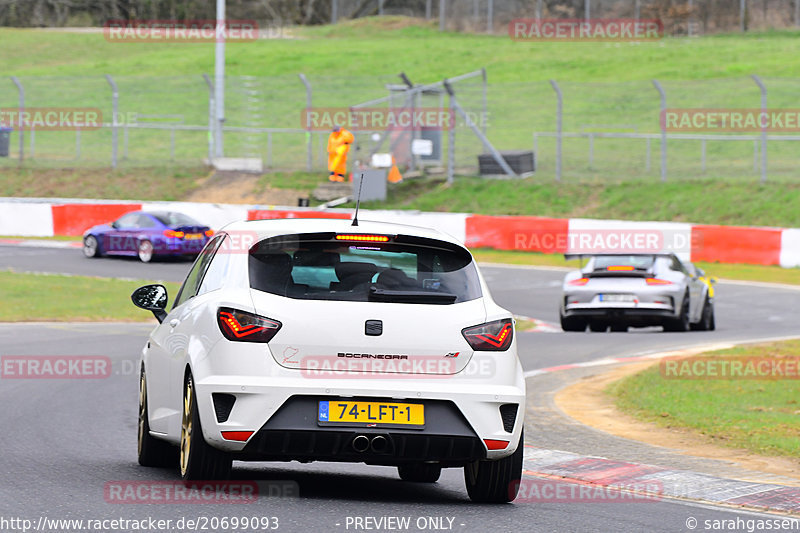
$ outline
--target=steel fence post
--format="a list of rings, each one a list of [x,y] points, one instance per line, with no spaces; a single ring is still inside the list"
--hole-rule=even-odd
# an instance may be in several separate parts
[[[306,107],[307,111],[310,111],[312,107],[312,102],[313,92],[312,87],[306,76],[301,73],[298,76],[305,87],[306,93]],[[312,135],[310,126],[306,124],[308,126],[306,135],[307,153],[307,159],[306,166],[308,171],[312,171],[312,153],[313,149],[312,144]]]
[[[740,0],[740,31],[745,32],[746,30],[746,0]]]
[[[331,24],[336,24],[338,19],[338,0],[331,0]]]
[[[589,135],[589,168],[591,169],[593,165],[594,157],[594,134],[590,132]]]
[[[481,122],[482,130],[485,136],[486,135],[488,120],[489,120],[488,113],[488,77],[487,72],[485,67],[481,69],[483,87],[482,88],[482,93],[483,115]]]
[[[634,13],[634,18],[638,21],[640,18],[640,0],[635,0]]]
[[[25,93],[24,88],[19,79],[15,76],[11,76],[10,78],[17,88],[18,92],[18,125],[19,147],[19,155],[18,153],[19,162],[22,163],[24,159],[24,133],[22,113],[25,107]]]
[[[707,168],[706,155],[706,139],[702,139],[701,142],[701,155],[702,167],[702,171],[705,172]]]
[[[214,133],[215,97],[215,93],[214,86],[209,75],[207,74],[202,74],[203,78],[207,85],[209,93],[208,127],[208,164],[212,166],[214,157],[214,140],[215,136]]]
[[[431,17],[432,5],[432,0],[426,0],[425,11],[425,19],[430,21]]]
[[[112,168],[117,168],[118,160],[118,130],[117,126],[118,114],[118,100],[119,94],[117,84],[110,75],[106,74],[105,77],[112,90]]]
[[[660,94],[660,112],[659,121],[661,129],[661,181],[664,182],[667,180],[667,144],[666,125],[661,123],[662,119],[665,115],[666,109],[666,95],[662,86],[658,80],[652,80],[653,84]]]
[[[448,185],[452,185],[454,182],[454,169],[455,147],[455,128],[453,124],[448,131],[448,143],[449,147],[448,150],[447,173],[447,181]],[[449,102],[450,116],[455,117],[455,107],[454,103],[455,97],[451,94],[449,94]]]
[[[487,33],[492,34],[493,32],[493,18],[494,4],[493,0],[488,0],[487,9]]]
[[[687,33],[690,38],[692,35],[692,27],[693,11],[694,7],[693,4],[693,0],[688,0],[688,10],[689,10],[687,22]]]
[[[794,20],[795,26],[800,26],[800,0],[795,0],[794,9]]]
[[[649,172],[651,169],[651,144],[652,139],[648,136],[647,141],[646,166],[646,172]]]
[[[765,183],[767,179],[767,124],[766,120],[767,116],[767,88],[759,76],[753,74],[752,77],[759,88],[761,93],[761,115],[762,119],[761,136],[761,183]]]
[[[590,18],[591,4],[591,0],[585,0],[584,4],[585,6],[585,22],[589,22]]]
[[[560,182],[562,173],[562,137],[563,115],[563,95],[559,86],[556,81],[551,79],[550,83],[557,95],[557,110],[556,125],[557,129],[556,152],[556,181]]]
[[[384,0],[378,0],[378,14],[379,16],[383,16],[384,14]]]
[[[439,29],[442,33],[445,29],[446,7],[446,0],[439,0]]]
[[[537,21],[541,20],[542,16],[542,4],[543,0],[537,0],[536,8],[535,17]]]

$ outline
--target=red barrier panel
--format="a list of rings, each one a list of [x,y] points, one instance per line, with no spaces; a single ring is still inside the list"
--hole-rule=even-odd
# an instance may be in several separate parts
[[[568,245],[569,220],[529,216],[494,216],[472,215],[466,218],[466,243],[468,247],[478,248],[483,247],[505,250],[512,250],[548,253],[566,253]]]
[[[142,209],[140,204],[65,204],[51,206],[53,221],[53,231],[54,235],[74,236],[83,234],[85,230],[95,225],[111,222],[128,212]]]
[[[691,260],[726,263],[737,263],[771,265],[780,263],[781,241],[781,229],[743,227],[710,225],[693,225],[692,230],[692,245]]]
[[[347,213],[342,213],[319,211],[300,211],[278,210],[259,210],[249,210],[247,220],[282,219],[316,218],[331,219],[351,219],[353,216]]]

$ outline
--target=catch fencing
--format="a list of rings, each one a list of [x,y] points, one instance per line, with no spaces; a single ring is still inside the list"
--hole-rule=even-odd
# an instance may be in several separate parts
[[[453,77],[450,85],[460,107],[468,113],[469,121],[456,113],[453,130],[418,132],[402,141],[410,145],[412,138],[432,138],[439,151],[434,157],[411,159],[402,167],[444,174],[450,168],[458,176],[478,175],[478,155],[490,152],[476,129],[499,151],[534,150],[537,168],[533,178],[564,181],[634,179],[653,181],[691,179],[797,180],[800,161],[800,131],[761,130],[731,131],[708,129],[672,131],[662,128],[662,113],[670,109],[800,110],[800,78],[748,77],[691,81],[642,81],[597,83],[557,81],[509,82],[493,81],[486,70]],[[56,131],[18,128],[12,133],[9,157],[0,157],[0,168],[22,164],[48,167],[201,165],[213,154],[212,121],[214,107],[211,77],[201,75],[165,77],[109,76],[0,78],[0,109],[67,108],[93,108],[102,112],[102,127],[89,130]],[[227,76],[224,149],[225,157],[261,159],[266,170],[326,171],[328,131],[309,128],[302,118],[308,108],[403,107],[413,93],[415,105],[451,110],[451,99],[442,80],[409,80],[412,91],[402,77]],[[397,152],[397,140],[384,129],[354,131],[356,142],[350,157],[351,166],[368,161],[372,152]]]

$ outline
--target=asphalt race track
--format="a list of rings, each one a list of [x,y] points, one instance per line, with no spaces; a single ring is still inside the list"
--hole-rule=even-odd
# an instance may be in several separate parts
[[[0,379],[0,452],[0,519],[20,518],[45,531],[60,531],[78,528],[47,526],[46,519],[172,519],[170,531],[196,529],[175,527],[176,520],[209,517],[278,517],[278,531],[355,531],[356,518],[411,517],[408,529],[391,529],[369,521],[377,531],[631,531],[689,531],[690,517],[700,521],[699,532],[705,520],[751,520],[773,516],[671,500],[629,503],[536,503],[519,501],[512,505],[490,506],[469,503],[460,469],[445,470],[440,481],[432,486],[401,482],[393,468],[324,463],[235,463],[234,476],[239,480],[263,483],[282,481],[295,482],[300,496],[282,497],[259,496],[255,502],[234,505],[202,503],[144,504],[117,503],[108,497],[108,486],[131,481],[158,483],[177,479],[174,470],[140,468],[136,462],[137,372],[138,354],[152,324],[0,324],[0,355],[33,356],[59,355],[102,356],[110,358],[112,371],[106,379]],[[693,345],[796,335],[800,318],[800,303],[796,289],[720,283],[717,290],[717,332],[662,333],[657,327],[623,333],[520,333],[520,355],[526,370],[615,356],[626,356]],[[0,270],[5,269],[180,281],[190,264],[185,262],[142,264],[129,259],[85,259],[78,250],[0,246]],[[557,300],[563,272],[540,269],[485,267],[483,271],[497,301],[517,314],[557,323]],[[0,530],[23,530],[19,521],[16,527],[0,522]],[[529,445],[538,446],[536,434],[526,434]],[[207,525],[209,531],[231,531],[235,529]]]

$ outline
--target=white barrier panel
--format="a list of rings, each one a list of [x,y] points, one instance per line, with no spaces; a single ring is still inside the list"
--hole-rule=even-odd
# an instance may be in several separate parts
[[[578,219],[569,219],[568,253],[590,253],[594,252],[617,253],[656,253],[673,252],[683,260],[691,260],[691,224],[666,222]]]
[[[783,268],[800,267],[800,229],[784,229],[781,234],[781,247],[779,263]]]
[[[53,236],[53,221],[51,203],[38,203],[2,202],[0,206],[0,235],[19,236]]]
[[[367,220],[380,222],[393,223],[432,228],[448,234],[463,243],[466,239],[466,219],[469,214],[459,213],[435,213],[412,211],[405,211],[361,210],[359,214],[359,220]]]

